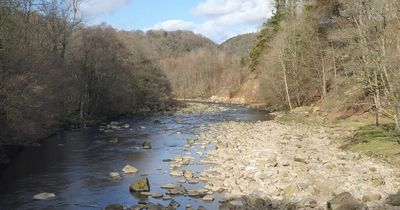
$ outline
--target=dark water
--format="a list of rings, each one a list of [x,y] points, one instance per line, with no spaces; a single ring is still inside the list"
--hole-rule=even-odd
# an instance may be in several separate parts
[[[57,209],[101,209],[108,204],[119,203],[129,207],[137,203],[140,198],[131,194],[128,189],[131,182],[146,174],[150,181],[151,191],[158,192],[164,192],[159,186],[168,183],[177,183],[178,178],[169,176],[169,163],[162,162],[163,159],[173,158],[177,155],[183,155],[182,147],[188,139],[200,132],[200,127],[223,121],[251,121],[264,120],[268,118],[265,113],[238,106],[218,104],[227,108],[229,110],[213,114],[197,115],[179,114],[172,116],[158,116],[129,119],[122,121],[131,124],[131,128],[107,134],[100,132],[98,128],[86,129],[64,132],[44,142],[39,146],[26,148],[7,168],[0,172],[0,210]],[[183,196],[177,196],[173,198],[181,204],[180,209],[184,209],[186,204],[190,204],[195,208],[201,205],[209,209],[218,209],[218,200],[208,204],[199,199],[194,199]],[[47,192],[55,193],[57,197],[47,200],[33,202],[32,198],[36,193]],[[127,164],[131,164],[140,170],[136,175],[122,175],[121,170]],[[195,164],[181,169],[191,169],[195,172],[200,172],[210,166]],[[119,180],[112,180],[107,176],[114,171],[119,172],[123,178]],[[147,139],[153,146],[152,150],[142,150],[141,145]],[[199,189],[204,185],[200,183],[195,185],[183,184],[188,189]],[[160,200],[149,198],[149,202],[158,203],[167,206],[169,201]],[[121,137],[118,143],[111,143],[110,140],[116,137]],[[164,124],[153,124],[154,119],[160,119]],[[177,117],[183,119],[182,123],[175,122]],[[198,160],[197,154],[193,151],[189,151]],[[213,149],[212,145],[205,149]]]

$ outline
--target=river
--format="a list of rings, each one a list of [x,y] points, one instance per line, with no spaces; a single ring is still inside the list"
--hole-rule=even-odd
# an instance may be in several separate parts
[[[164,192],[159,186],[168,183],[177,183],[179,178],[169,176],[170,166],[164,159],[174,158],[174,156],[183,154],[182,148],[186,141],[201,132],[202,128],[212,124],[224,121],[252,121],[265,120],[269,117],[263,112],[236,105],[211,104],[225,109],[214,113],[202,114],[176,114],[172,116],[165,115],[146,117],[137,117],[130,119],[121,119],[121,121],[130,125],[130,129],[124,129],[108,133],[101,132],[98,128],[81,129],[63,132],[42,142],[38,145],[25,148],[8,166],[0,172],[0,209],[4,210],[53,209],[101,209],[110,204],[117,203],[130,207],[144,197],[138,197],[130,193],[128,188],[131,183],[142,176],[147,176],[150,181],[151,191]],[[180,209],[184,209],[187,204],[191,204],[195,210],[199,205],[209,209],[218,209],[218,194],[214,202],[204,202],[200,199],[195,199],[184,196],[174,196],[173,198],[181,204]],[[191,153],[196,159],[195,164],[185,167],[196,172],[200,172],[210,166],[198,164],[199,156],[190,148]],[[34,195],[43,192],[55,193],[56,197],[47,200],[37,201],[31,200]],[[121,169],[128,164],[132,165],[140,170],[136,175],[123,175]],[[120,172],[123,179],[117,180],[109,179],[109,173],[114,171]],[[148,198],[150,202],[167,206],[170,201]],[[199,189],[205,184],[201,183],[193,185],[183,184],[186,189]],[[149,141],[154,148],[145,151],[141,146],[144,141]],[[213,149],[213,145],[209,145],[205,150]],[[110,141],[118,137],[118,143]],[[153,123],[156,119],[163,123]]]

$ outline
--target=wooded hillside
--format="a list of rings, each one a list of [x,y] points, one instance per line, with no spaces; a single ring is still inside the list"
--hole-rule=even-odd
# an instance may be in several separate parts
[[[143,108],[159,106],[169,100],[170,92],[169,84],[163,72],[147,57],[138,41],[130,38],[106,25],[87,27],[81,24],[78,8],[77,1],[49,0],[7,0],[1,1],[0,22],[0,144],[11,144],[17,142],[27,142],[47,135],[54,129],[72,125],[83,126],[88,123],[112,116],[136,113]]]
[[[324,108],[338,110],[370,111],[378,115],[385,115],[394,119],[399,127],[400,107],[400,72],[399,68],[400,54],[399,30],[400,26],[400,5],[399,1],[383,0],[320,0],[314,1],[276,0],[276,11],[274,17],[265,23],[251,54],[251,66],[262,79],[260,93],[267,104],[276,109],[286,108],[291,109],[295,107],[317,103],[324,104]]]

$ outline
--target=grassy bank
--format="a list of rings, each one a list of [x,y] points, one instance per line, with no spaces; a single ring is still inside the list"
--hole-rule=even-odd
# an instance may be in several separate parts
[[[330,117],[328,113],[317,112],[313,111],[311,107],[299,107],[290,112],[284,113],[283,112],[275,113],[277,116],[276,120],[282,123],[299,123],[311,126],[323,126],[327,128],[327,130],[341,146],[342,149],[349,150],[365,154],[372,157],[378,158],[395,165],[400,165],[400,133],[394,129],[395,126],[392,120],[387,118],[380,118],[380,124],[378,127],[375,123],[375,117],[367,113],[361,114],[356,114],[350,117],[342,119],[334,118]]]

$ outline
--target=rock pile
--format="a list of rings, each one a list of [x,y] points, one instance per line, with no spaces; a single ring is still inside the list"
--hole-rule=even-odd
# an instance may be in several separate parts
[[[274,122],[241,123],[237,122],[226,122],[213,127],[207,132],[201,135],[200,139],[208,140],[217,145],[217,150],[207,152],[207,162],[213,164],[212,168],[200,175],[200,179],[207,182],[205,188],[214,192],[223,192],[228,195],[238,197],[251,195],[255,192],[260,192],[272,200],[284,203],[293,203],[322,208],[326,208],[328,200],[332,209],[343,209],[335,207],[342,205],[365,206],[372,208],[380,209],[387,205],[387,198],[394,204],[399,200],[395,195],[389,196],[397,191],[400,187],[399,170],[383,162],[359,154],[341,150],[330,139],[324,128],[311,128],[298,125],[284,125]],[[343,197],[342,201],[348,204],[337,204],[331,198]]]

